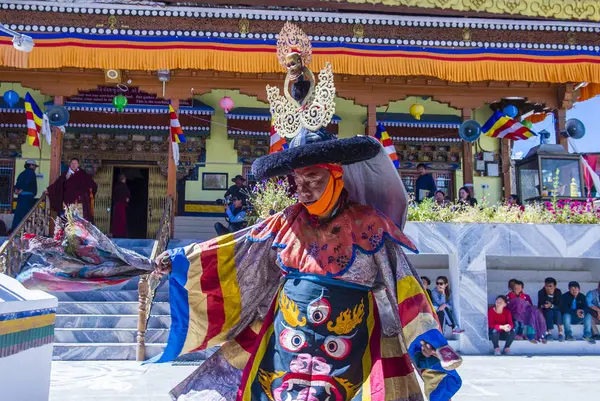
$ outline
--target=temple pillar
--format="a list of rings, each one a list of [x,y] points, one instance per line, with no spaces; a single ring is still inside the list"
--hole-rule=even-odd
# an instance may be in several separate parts
[[[367,130],[367,135],[371,136],[375,136],[377,127],[377,117],[376,115],[377,111],[377,107],[376,105],[372,103],[368,105],[367,113],[368,111]]]
[[[511,148],[512,140],[504,139],[500,139],[500,152],[502,171],[501,170],[503,185],[503,193],[505,202],[509,198],[512,193],[511,161]]]
[[[63,134],[62,130],[57,127],[53,126],[51,127],[52,133],[51,148],[50,165],[49,180],[49,184],[52,184],[60,176],[61,172],[61,164],[63,141]],[[64,105],[64,100],[63,96],[54,96],[54,105]]]
[[[566,130],[566,116],[567,110],[563,108],[554,110],[555,124],[555,135],[556,143],[562,145],[568,153],[569,148],[568,147],[568,138],[567,138],[560,134]]]
[[[470,142],[462,141],[462,151],[463,161],[462,165],[463,179],[463,185],[468,188],[472,195],[474,195],[474,189],[473,182],[474,184],[473,171],[473,144]],[[472,119],[472,109],[465,108],[467,109],[462,109],[462,118],[463,122]]]
[[[173,203],[173,211],[177,210],[176,209],[177,201],[177,166],[176,166],[173,158],[172,137],[169,131],[168,163],[167,178],[167,197],[171,196]],[[171,104],[177,114],[179,110],[179,99],[172,99]],[[171,215],[172,220],[170,226],[170,236],[172,237],[174,234],[174,217],[175,213],[173,212]]]

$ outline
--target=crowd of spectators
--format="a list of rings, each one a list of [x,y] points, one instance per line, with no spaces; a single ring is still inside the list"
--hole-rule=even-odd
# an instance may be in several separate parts
[[[510,348],[514,340],[528,340],[534,343],[546,343],[553,340],[564,341],[575,341],[572,325],[583,324],[583,339],[590,344],[595,344],[600,338],[597,326],[600,322],[600,281],[597,288],[584,295],[578,282],[572,280],[568,285],[568,291],[564,293],[558,288],[556,280],[549,276],[545,281],[544,287],[538,291],[538,303],[534,305],[530,296],[524,292],[524,283],[517,279],[511,279],[508,284],[509,291],[506,296],[500,295],[496,298],[495,305],[488,310],[488,319],[489,337],[494,349],[494,355],[501,355],[499,340],[505,341],[503,354],[510,354]],[[557,337],[552,336],[555,325],[558,330]]]

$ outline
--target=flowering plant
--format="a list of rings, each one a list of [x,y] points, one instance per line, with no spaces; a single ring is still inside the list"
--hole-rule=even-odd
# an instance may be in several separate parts
[[[274,214],[281,211],[290,206],[298,202],[297,195],[291,193],[290,185],[286,179],[277,179],[273,178],[268,180],[264,180],[257,184],[249,193],[249,201],[252,206],[252,208],[248,214],[248,220],[249,224],[254,224],[259,220],[265,219]]]

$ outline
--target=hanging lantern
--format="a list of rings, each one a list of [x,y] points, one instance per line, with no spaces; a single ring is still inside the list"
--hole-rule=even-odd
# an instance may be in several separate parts
[[[220,101],[219,106],[223,109],[226,114],[231,110],[234,108],[235,104],[233,100],[233,99],[228,96],[224,96]]]
[[[12,108],[16,105],[20,98],[20,97],[17,92],[13,90],[9,90],[4,93],[3,98],[10,108]]]
[[[416,103],[418,104],[413,104],[410,108],[409,112],[415,119],[420,120],[421,116],[424,112],[424,108],[423,105]]]
[[[127,99],[123,94],[119,94],[114,97],[112,103],[115,108],[116,108],[118,112],[123,112],[124,108],[126,107],[128,103]]]

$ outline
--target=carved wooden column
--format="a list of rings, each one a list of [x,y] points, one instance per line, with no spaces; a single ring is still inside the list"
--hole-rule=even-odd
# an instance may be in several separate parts
[[[468,188],[472,195],[474,195],[473,178],[473,144],[470,142],[462,141],[462,149],[463,163],[462,167],[463,175],[463,185]],[[465,121],[472,119],[472,109],[462,109],[462,120]]]
[[[172,138],[169,132],[168,162],[167,185],[167,192],[166,196],[172,196],[173,201],[175,206],[177,203],[177,167],[174,162],[173,157],[173,151],[171,143]],[[171,104],[177,113],[179,110],[179,99],[172,99]],[[171,229],[170,235],[172,238],[174,231],[174,225],[172,220],[170,225]],[[174,215],[172,212],[172,219]]]
[[[512,140],[504,139],[500,139],[500,149],[502,169],[503,192],[505,202],[509,198],[512,193],[512,187],[511,164],[511,148]]]
[[[136,361],[145,361],[145,336],[147,325],[147,313],[149,312],[147,306],[147,299],[149,292],[148,275],[140,276],[138,287],[138,298],[139,296],[138,311],[137,336]]]
[[[559,109],[554,111],[555,123],[555,127],[556,143],[562,145],[568,152],[568,138],[561,135],[561,132],[564,132],[566,128],[566,115],[567,109]]]
[[[375,104],[370,104],[369,103],[368,108],[367,134],[370,136],[375,136],[377,127],[377,121],[376,110],[377,108]]]
[[[51,148],[50,165],[49,180],[49,184],[51,184],[60,176],[61,172],[61,164],[63,141],[63,134],[61,130],[57,127],[52,126],[52,135]],[[61,96],[54,96],[54,104],[59,105],[64,105],[64,98]]]

